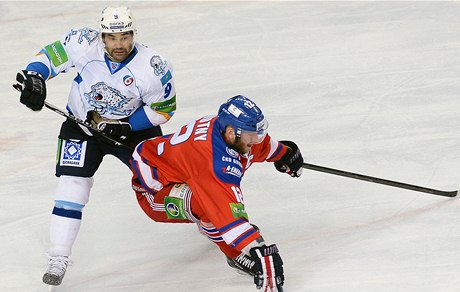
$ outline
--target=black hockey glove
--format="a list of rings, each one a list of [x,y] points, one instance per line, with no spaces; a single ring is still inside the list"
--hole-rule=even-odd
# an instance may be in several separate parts
[[[284,279],[283,262],[278,252],[278,247],[274,244],[269,246],[264,245],[260,247],[255,247],[250,250],[250,254],[255,263],[253,268],[255,272],[254,278],[254,282],[258,290],[262,288],[266,291],[283,291],[282,287],[284,283]]]
[[[104,133],[118,139],[122,140],[126,139],[132,130],[131,125],[127,122],[122,120],[108,119],[101,117],[97,112],[93,111],[89,111],[87,115],[87,120],[94,128],[99,130]]]
[[[20,92],[21,92],[20,101],[23,104],[34,111],[40,111],[43,107],[45,103],[46,93],[46,86],[44,78],[39,74],[35,72],[23,70],[18,72],[16,78],[17,83],[12,86]]]
[[[274,163],[276,169],[281,172],[287,173],[293,177],[299,177],[302,173],[303,158],[301,154],[300,150],[296,144],[291,141],[278,141],[281,143],[289,147],[288,151],[284,154],[282,158]]]

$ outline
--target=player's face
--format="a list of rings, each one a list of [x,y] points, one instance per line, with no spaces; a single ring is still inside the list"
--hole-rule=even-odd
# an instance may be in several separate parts
[[[133,47],[133,43],[134,37],[132,32],[125,32],[121,33],[103,33],[103,43],[104,41],[106,51],[109,55],[112,61],[118,62],[122,62],[127,58]]]
[[[249,152],[251,149],[253,145],[258,144],[262,142],[265,136],[265,135],[261,136],[256,132],[249,132],[243,131],[239,139],[235,139],[234,145],[234,149],[241,154],[245,154]]]

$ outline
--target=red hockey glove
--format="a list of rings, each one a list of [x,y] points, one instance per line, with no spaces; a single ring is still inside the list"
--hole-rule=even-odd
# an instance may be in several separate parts
[[[285,145],[289,148],[287,152],[283,155],[283,157],[274,163],[276,169],[281,172],[287,173],[293,177],[299,177],[302,173],[303,158],[301,154],[300,150],[296,144],[291,141],[278,141]]]
[[[46,93],[46,86],[44,78],[39,74],[35,72],[23,70],[17,73],[16,79],[17,83],[12,86],[20,92],[21,92],[20,101],[22,103],[34,111],[40,111],[43,107],[45,103]]]
[[[254,282],[258,290],[262,288],[266,291],[283,291],[284,277],[283,262],[278,252],[278,247],[274,244],[269,246],[264,245],[260,247],[255,247],[250,249],[250,254],[255,263],[253,268],[255,272],[254,278]]]

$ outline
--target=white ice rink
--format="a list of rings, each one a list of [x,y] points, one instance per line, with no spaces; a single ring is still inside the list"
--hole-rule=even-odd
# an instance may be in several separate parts
[[[174,63],[178,102],[178,112],[163,129],[167,133],[202,115],[215,113],[219,105],[231,96],[243,93],[261,106],[270,122],[270,133],[274,138],[295,140],[301,148],[306,162],[443,190],[460,190],[460,2],[127,2],[138,20],[138,40],[157,50]],[[249,218],[260,227],[267,242],[277,244],[284,261],[287,292],[460,292],[460,198],[446,198],[305,170],[301,178],[293,179],[279,173],[268,163],[252,166],[242,182]],[[0,74],[2,101],[0,112],[0,291],[48,291],[41,279],[47,260],[44,253],[48,245],[48,228],[55,186],[54,165],[58,131],[63,118],[46,108],[35,114],[19,103],[19,95],[12,87],[16,74],[42,46],[51,43],[71,28],[95,26],[101,11],[109,2],[0,2],[2,68]],[[82,227],[71,257],[74,261],[58,291],[80,292],[195,291],[227,292],[256,291],[251,278],[240,275],[228,267],[222,253],[190,225],[155,223],[142,213],[130,187],[130,170],[113,158],[108,156],[97,174],[89,203],[84,210]],[[64,109],[75,70],[48,82],[48,101]]]

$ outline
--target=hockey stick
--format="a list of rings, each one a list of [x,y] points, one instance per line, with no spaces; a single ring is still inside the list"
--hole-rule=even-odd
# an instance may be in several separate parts
[[[100,130],[94,127],[89,123],[78,118],[71,114],[66,112],[47,102],[45,102],[45,107],[74,122],[85,127],[108,140],[112,142],[116,145],[123,146],[129,149],[134,151],[134,148],[125,144],[122,142],[109,136]]]
[[[405,183],[369,176],[351,172],[320,166],[307,163],[303,163],[302,167],[308,169],[327,173],[351,178],[390,186],[421,192],[442,196],[449,197],[455,197],[459,191],[443,191]]]

